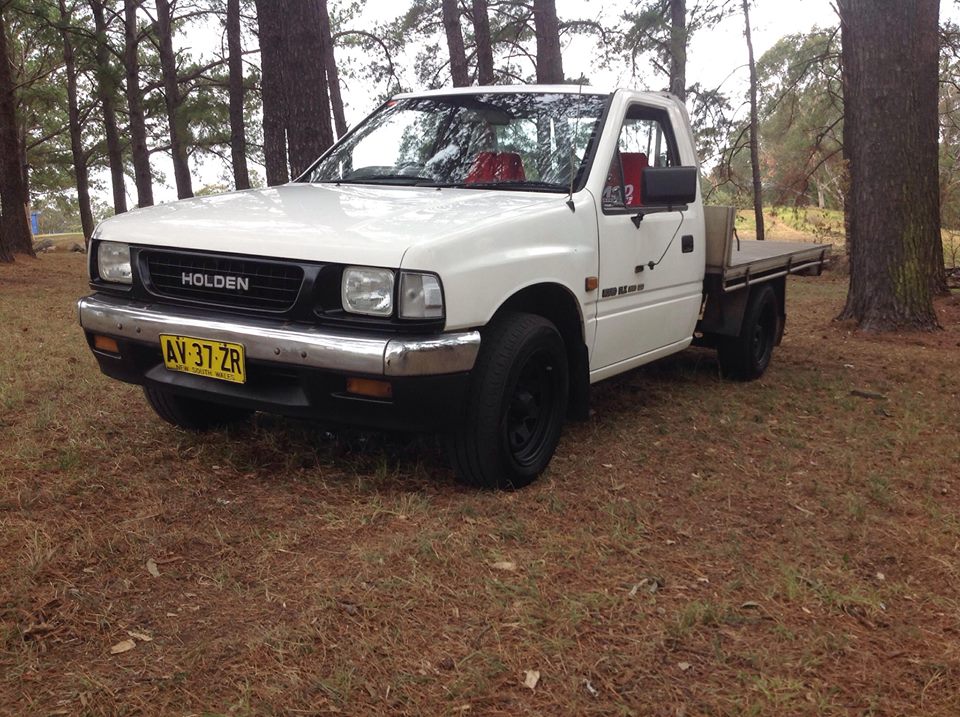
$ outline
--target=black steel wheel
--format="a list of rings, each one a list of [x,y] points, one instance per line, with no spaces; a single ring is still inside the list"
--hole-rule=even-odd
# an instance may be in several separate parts
[[[718,353],[722,372],[725,377],[744,381],[756,379],[763,375],[770,363],[779,330],[780,314],[776,293],[768,284],[755,289],[749,301],[739,336],[722,339],[718,344]]]
[[[506,313],[497,317],[483,332],[480,354],[474,369],[469,397],[461,426],[447,437],[448,451],[452,464],[460,481],[475,487],[508,489],[519,488],[529,484],[546,468],[555,450],[562,430],[568,398],[568,367],[565,346],[556,326],[540,316],[518,313]]]

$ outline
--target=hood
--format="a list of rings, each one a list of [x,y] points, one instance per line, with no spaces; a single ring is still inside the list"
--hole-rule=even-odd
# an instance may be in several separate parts
[[[544,211],[554,210],[567,199],[562,194],[488,190],[319,184],[290,184],[278,187],[190,199],[128,212],[105,221],[98,230],[98,239],[137,244],[324,262],[358,264],[398,268],[408,248],[470,233],[490,232],[497,224]]]

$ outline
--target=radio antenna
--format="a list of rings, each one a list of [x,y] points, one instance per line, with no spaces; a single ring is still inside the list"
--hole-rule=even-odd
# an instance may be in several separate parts
[[[579,79],[575,123],[573,135],[570,137],[569,160],[570,183],[569,185],[568,198],[566,204],[572,212],[575,212],[575,206],[572,198],[576,176],[574,171],[575,163],[575,144],[579,131],[579,126],[582,107],[582,93],[584,77],[582,73]]]

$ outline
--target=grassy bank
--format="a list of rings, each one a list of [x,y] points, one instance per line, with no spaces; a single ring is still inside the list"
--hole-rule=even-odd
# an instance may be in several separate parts
[[[480,493],[457,487],[432,439],[329,431],[325,427],[265,416],[233,432],[195,436],[162,424],[150,413],[137,389],[101,377],[77,327],[74,300],[86,291],[83,256],[55,253],[0,269],[0,711],[7,714],[792,715],[960,715],[960,445],[958,438],[960,307],[954,298],[938,305],[946,330],[935,335],[863,336],[832,321],[843,302],[844,284],[830,277],[790,281],[788,332],[765,379],[745,386],[720,380],[713,353],[696,350],[595,386],[591,420],[568,426],[547,476],[527,490],[506,494]],[[528,671],[540,672],[535,689],[524,686]]]

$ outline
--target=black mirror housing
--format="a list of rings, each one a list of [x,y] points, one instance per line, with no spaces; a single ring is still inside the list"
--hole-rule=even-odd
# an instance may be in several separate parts
[[[696,167],[648,167],[643,170],[642,195],[642,202],[644,206],[652,207],[665,206],[674,206],[690,204],[696,201],[698,180],[698,171]]]

